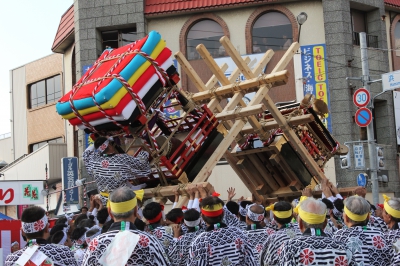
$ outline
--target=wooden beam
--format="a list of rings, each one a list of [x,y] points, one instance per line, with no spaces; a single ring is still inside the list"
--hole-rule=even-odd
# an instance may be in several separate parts
[[[196,48],[202,58],[206,64],[216,77],[221,83],[223,85],[227,85],[231,84],[227,77],[225,76],[224,72],[220,69],[215,61],[211,55],[203,44],[199,44]]]
[[[311,114],[305,114],[307,115],[295,116],[297,117],[292,117],[288,122],[291,127],[311,122],[315,120],[314,116]],[[259,121],[262,126],[264,130],[268,130],[275,129],[279,128],[279,124],[274,120],[275,121]],[[240,131],[244,134],[250,134],[254,133],[254,128],[248,125],[248,126],[243,127],[242,131]]]
[[[270,187],[266,183],[262,176],[254,166],[252,162],[247,158],[242,157],[237,163],[238,167],[242,169],[242,170],[251,180],[256,185],[256,189],[259,194],[262,195],[272,191]]]
[[[198,75],[188,61],[180,51],[179,50],[176,54],[175,52],[175,57],[180,65],[182,70],[186,73],[195,86],[199,91],[206,91],[207,89],[200,77]]]
[[[174,185],[172,186],[163,186],[156,188],[148,188],[144,189],[144,198],[161,197],[166,197],[175,195],[174,192],[175,189],[180,187],[180,185]],[[208,193],[210,193],[214,192],[214,189],[212,185],[208,182],[201,182],[196,184],[196,185],[201,186],[203,186]],[[185,188],[181,188],[179,191],[181,195],[183,194],[187,194]]]
[[[254,115],[262,113],[266,109],[264,105],[263,104],[260,104],[256,105],[247,107],[239,108],[235,110],[230,111],[222,112],[216,115],[216,118],[220,120],[231,120],[236,118],[240,118],[247,117],[251,115]]]
[[[227,98],[232,96],[235,92],[239,90],[243,91],[243,93],[247,93],[252,92],[259,90],[259,86],[263,84],[269,84],[273,83],[277,81],[287,82],[289,75],[287,70],[283,70],[272,74],[264,75],[263,77],[259,77],[248,80],[243,81],[237,84],[230,84],[222,86],[216,89],[212,92],[208,91],[203,91],[192,95],[192,99],[196,102],[207,100],[215,96],[214,94],[219,97]]]
[[[272,190],[276,190],[280,187],[267,170],[256,154],[250,154],[247,156],[251,162],[261,175],[263,178],[271,188]]]
[[[218,81],[217,77],[214,74],[208,81],[205,85],[208,90],[212,88],[217,85]],[[228,69],[228,65],[225,63],[221,65],[220,66],[221,71],[225,72]]]

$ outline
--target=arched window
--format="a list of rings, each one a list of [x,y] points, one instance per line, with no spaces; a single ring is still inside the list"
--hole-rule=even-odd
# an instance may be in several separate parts
[[[196,50],[196,46],[202,43],[204,45],[214,58],[219,57],[226,56],[225,51],[222,46],[219,42],[219,40],[224,34],[222,27],[216,22],[212,20],[206,19],[198,22],[191,27],[187,35],[187,57],[189,60],[200,59],[198,52]]]
[[[265,52],[270,49],[277,50],[286,50],[289,48],[293,41],[292,25],[290,21],[287,16],[282,13],[278,12],[269,12],[260,16],[255,22],[252,29],[252,41],[253,45],[252,50],[253,53],[258,53]]]

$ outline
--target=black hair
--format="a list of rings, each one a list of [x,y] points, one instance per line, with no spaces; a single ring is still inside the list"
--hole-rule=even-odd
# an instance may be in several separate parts
[[[195,209],[188,209],[184,214],[184,219],[187,221],[195,221],[199,219],[200,217],[200,213]],[[185,224],[188,229],[188,232],[194,232],[196,231],[194,227],[190,227]],[[199,225],[200,227],[200,224]]]
[[[236,215],[238,215],[239,211],[239,204],[235,203],[237,202],[232,201],[228,201],[226,204],[227,209],[233,214]]]
[[[144,208],[142,212],[144,217],[147,220],[151,220],[155,218],[156,218],[157,214],[158,216],[161,211],[162,213],[162,209],[160,204],[156,202],[152,202],[148,204],[147,204]],[[160,221],[156,221],[156,223],[158,222]]]
[[[94,145],[95,149],[97,149],[108,139],[105,137],[99,137],[94,141]]]
[[[112,218],[111,220],[106,222],[106,223],[103,224],[102,230],[101,232],[102,234],[108,231],[108,230],[114,222],[114,221]]]
[[[83,206],[82,208],[81,206],[81,212],[84,208],[85,209],[88,211],[89,210],[88,207]]]
[[[63,238],[64,236],[64,232],[62,231],[57,231],[56,234],[55,232],[51,238],[50,243],[54,244],[58,244]]]
[[[326,205],[327,209],[334,209],[334,205],[329,199],[325,198],[324,197],[321,201]]]
[[[100,231],[98,230],[102,230],[101,229],[95,228],[93,229],[91,229],[86,232],[86,236],[89,237],[93,236],[94,235]]]
[[[240,207],[244,208],[244,209],[249,205],[254,204],[250,201],[245,200],[240,202]],[[246,215],[244,216],[239,213],[241,212],[238,212],[240,220],[241,221],[246,222]]]
[[[177,223],[177,220],[182,217],[183,217],[183,212],[181,208],[173,208],[175,209],[171,209],[171,211],[166,214],[166,219],[167,219],[172,222],[175,223]]]
[[[80,224],[76,225],[79,227],[85,227],[90,228],[95,225],[96,225],[95,221],[93,220],[94,218],[92,215],[93,219],[84,219],[78,223]]]
[[[71,240],[77,240],[81,238],[85,233],[87,230],[87,229],[82,227],[78,227],[74,229],[71,234]]]
[[[134,224],[138,230],[139,229],[140,231],[144,231],[146,226],[146,223],[144,222],[140,219],[136,218]]]
[[[68,227],[64,224],[57,224],[53,226],[50,231],[50,236],[51,236],[58,232],[63,230],[66,227]]]
[[[99,210],[97,214],[97,219],[100,224],[104,224],[106,221],[109,215],[108,210],[107,208],[103,208]]]
[[[87,219],[88,219],[87,215],[85,214],[82,214],[78,215],[74,221],[75,228],[76,226],[77,228],[79,224],[82,220]]]
[[[212,196],[208,196],[201,201],[200,206],[201,208],[205,207],[209,207],[213,206],[217,204],[222,204],[220,205],[224,206],[224,203],[220,198]],[[221,215],[214,217],[208,217],[203,214],[202,217],[204,221],[205,222],[210,225],[211,225],[223,222],[222,221],[223,217],[224,214],[222,213]]]
[[[284,201],[280,201],[274,204],[274,210],[279,211],[288,211],[292,209],[292,205],[288,202]],[[274,219],[278,224],[283,225],[288,224],[291,222],[292,216],[291,216],[287,218],[279,218],[274,215]]]
[[[67,222],[68,221],[66,217],[62,217],[58,219],[57,219],[55,223],[55,225],[61,224],[65,225]]]
[[[36,206],[31,206],[33,207],[29,207],[24,210],[21,217],[21,221],[25,223],[32,223],[38,221],[43,218],[46,214],[44,209],[40,207]],[[25,235],[28,239],[32,239],[43,238],[46,228],[46,226],[44,229],[38,232],[32,233],[25,233]]]

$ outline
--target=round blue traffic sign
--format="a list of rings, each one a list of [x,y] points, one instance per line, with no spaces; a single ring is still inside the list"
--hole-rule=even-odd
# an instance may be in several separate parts
[[[372,119],[372,115],[371,111],[367,108],[361,108],[356,112],[355,117],[355,122],[356,122],[358,126],[362,127],[366,127],[367,126],[371,123]]]
[[[359,174],[357,177],[357,185],[360,186],[365,187],[367,182],[366,178],[364,174]]]

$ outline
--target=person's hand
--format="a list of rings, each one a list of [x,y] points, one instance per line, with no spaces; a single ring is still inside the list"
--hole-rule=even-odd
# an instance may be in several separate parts
[[[334,196],[337,196],[335,195],[340,194],[338,188],[330,182],[329,185],[330,189],[332,192]],[[364,192],[365,190],[364,198],[366,193],[366,192],[365,188],[361,188],[363,189]]]
[[[175,224],[171,225],[173,232],[174,238],[179,238],[181,235],[181,225],[179,224]]]
[[[236,194],[235,192],[235,188],[231,187],[229,187],[227,191],[228,195],[228,201],[231,201]]]
[[[310,187],[307,187],[303,189],[302,192],[302,196],[311,197],[312,197],[312,192]]]
[[[192,188],[192,192],[194,193],[194,198],[199,198],[200,192],[199,194],[199,190],[197,186],[198,185],[194,185]]]
[[[241,196],[238,200],[238,202],[240,202],[244,200],[245,199],[244,196]]]
[[[194,200],[195,193],[194,192],[193,185],[190,185],[190,184],[186,186],[185,190],[189,196],[190,201],[191,200]]]
[[[201,199],[202,198],[206,198],[208,195],[208,193],[207,193],[202,185],[198,185],[198,186],[196,185],[197,188],[200,194]]]

